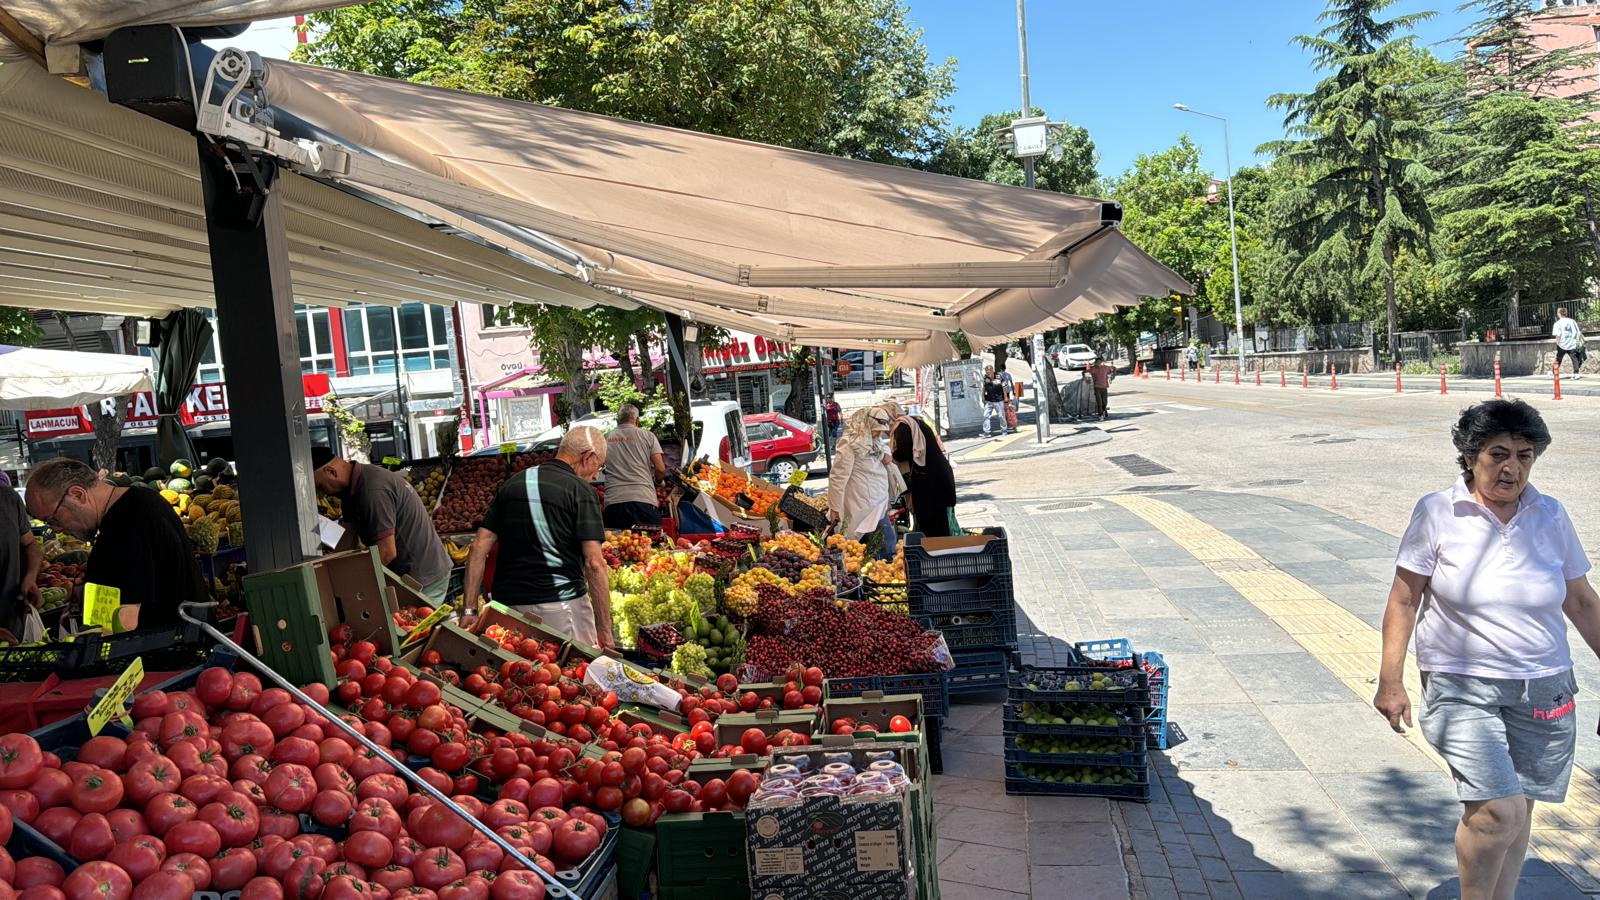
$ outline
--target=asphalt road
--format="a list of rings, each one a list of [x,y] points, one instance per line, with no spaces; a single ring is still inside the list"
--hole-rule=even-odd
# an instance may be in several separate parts
[[[1486,397],[1343,387],[1337,392],[1318,388],[1168,382],[1158,376],[1146,381],[1123,376],[1112,387],[1110,420],[1098,425],[1114,439],[1104,444],[1029,460],[962,464],[960,491],[973,498],[1025,499],[1052,496],[1096,495],[1142,485],[1190,485],[1203,490],[1235,490],[1308,502],[1396,535],[1403,530],[1420,495],[1449,485],[1459,473],[1449,431],[1463,408]],[[1555,441],[1533,470],[1533,484],[1565,503],[1592,557],[1600,548],[1600,507],[1595,470],[1600,463],[1600,398],[1529,396],[1548,422]],[[1110,458],[1136,455],[1172,471],[1135,476]]]

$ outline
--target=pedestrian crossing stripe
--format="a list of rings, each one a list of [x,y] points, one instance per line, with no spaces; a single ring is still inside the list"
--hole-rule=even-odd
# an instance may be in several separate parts
[[[1140,495],[1117,495],[1101,498],[1121,506],[1148,522],[1187,551],[1282,628],[1361,700],[1369,704],[1375,691],[1381,651],[1381,633],[1309,585],[1280,570],[1239,541],[1188,512],[1166,502]],[[1594,774],[1575,764],[1566,800],[1561,804],[1537,803],[1530,846],[1538,856],[1562,871],[1584,892],[1600,892],[1600,810],[1600,785]],[[1413,701],[1413,720],[1420,709],[1421,686],[1414,656],[1408,653],[1402,683]],[[1417,727],[1406,731],[1404,738],[1442,769],[1449,768],[1426,741]]]

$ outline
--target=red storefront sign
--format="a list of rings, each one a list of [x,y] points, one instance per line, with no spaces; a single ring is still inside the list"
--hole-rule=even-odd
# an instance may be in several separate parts
[[[88,406],[77,408],[31,411],[26,414],[26,434],[30,439],[41,440],[91,433],[93,429]],[[192,389],[180,413],[180,419],[185,426],[227,421],[229,414],[228,400],[225,382],[196,384]],[[148,391],[128,397],[124,429],[154,427],[158,418],[154,395]],[[330,391],[328,376],[324,373],[301,375],[306,410],[309,415],[323,412],[322,398]],[[102,413],[112,413],[117,400],[113,398],[100,401]]]
[[[781,362],[789,351],[788,345],[756,335],[751,341],[736,339],[709,351],[705,355],[706,366],[730,366],[763,365]]]

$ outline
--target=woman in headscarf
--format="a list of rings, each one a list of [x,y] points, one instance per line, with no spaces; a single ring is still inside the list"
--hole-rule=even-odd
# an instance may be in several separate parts
[[[951,535],[952,513],[956,500],[953,470],[940,439],[930,426],[920,418],[908,416],[897,402],[890,400],[880,406],[891,423],[892,457],[898,465],[909,490],[916,531],[928,537]]]
[[[882,533],[884,546],[881,554],[886,560],[894,557],[897,541],[896,533],[887,516],[888,503],[899,491],[891,491],[891,479],[899,482],[899,471],[890,474],[895,464],[888,450],[889,418],[880,408],[855,410],[848,418],[844,435],[837,448],[830,471],[828,497],[829,517],[847,537],[858,540],[874,530]]]

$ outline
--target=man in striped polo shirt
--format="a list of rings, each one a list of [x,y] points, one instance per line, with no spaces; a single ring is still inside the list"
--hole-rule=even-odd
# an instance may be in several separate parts
[[[606,648],[613,645],[608,569],[600,549],[605,537],[598,497],[590,483],[604,464],[608,447],[604,434],[592,426],[577,426],[565,435],[554,458],[511,477],[500,487],[478,529],[469,555],[465,580],[465,615],[475,615],[481,600],[479,593],[488,552],[498,544],[493,598],[522,612],[538,615],[549,626],[584,642]]]

